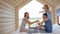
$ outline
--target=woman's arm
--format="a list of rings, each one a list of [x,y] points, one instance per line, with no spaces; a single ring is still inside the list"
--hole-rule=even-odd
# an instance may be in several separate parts
[[[33,22],[31,22],[27,19],[24,20],[29,24],[32,24],[36,22],[38,22],[38,20]]]
[[[42,12],[38,12],[41,13],[46,12],[44,11],[40,11]]]

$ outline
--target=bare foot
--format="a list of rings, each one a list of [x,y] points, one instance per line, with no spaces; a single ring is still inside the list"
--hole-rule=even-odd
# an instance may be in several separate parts
[[[24,30],[20,30],[20,32],[26,32]]]

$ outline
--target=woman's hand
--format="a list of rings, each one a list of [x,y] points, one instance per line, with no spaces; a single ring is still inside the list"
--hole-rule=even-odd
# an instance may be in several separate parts
[[[34,21],[37,22],[39,22],[39,20]]]

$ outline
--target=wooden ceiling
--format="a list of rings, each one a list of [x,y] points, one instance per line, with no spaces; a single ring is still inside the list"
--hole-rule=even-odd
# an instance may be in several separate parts
[[[9,3],[7,4],[14,6],[12,7],[16,7],[23,4],[24,3],[28,1],[32,1],[30,0],[0,0],[0,3],[7,3],[5,4]],[[60,4],[60,0],[36,0],[44,4],[47,4],[53,6],[57,6],[55,5]]]
[[[0,4],[5,3],[6,4],[13,5],[11,6],[16,7],[23,4],[24,3],[28,1],[32,1],[30,0],[0,0]]]
[[[60,0],[39,0],[37,1],[44,3],[42,4],[47,4],[53,6],[57,6],[55,5],[60,4]]]

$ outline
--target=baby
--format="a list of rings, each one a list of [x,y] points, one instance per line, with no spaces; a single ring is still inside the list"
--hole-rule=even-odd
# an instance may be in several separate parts
[[[43,30],[44,28],[44,27],[43,23],[38,23],[39,26],[38,27],[39,30]]]

